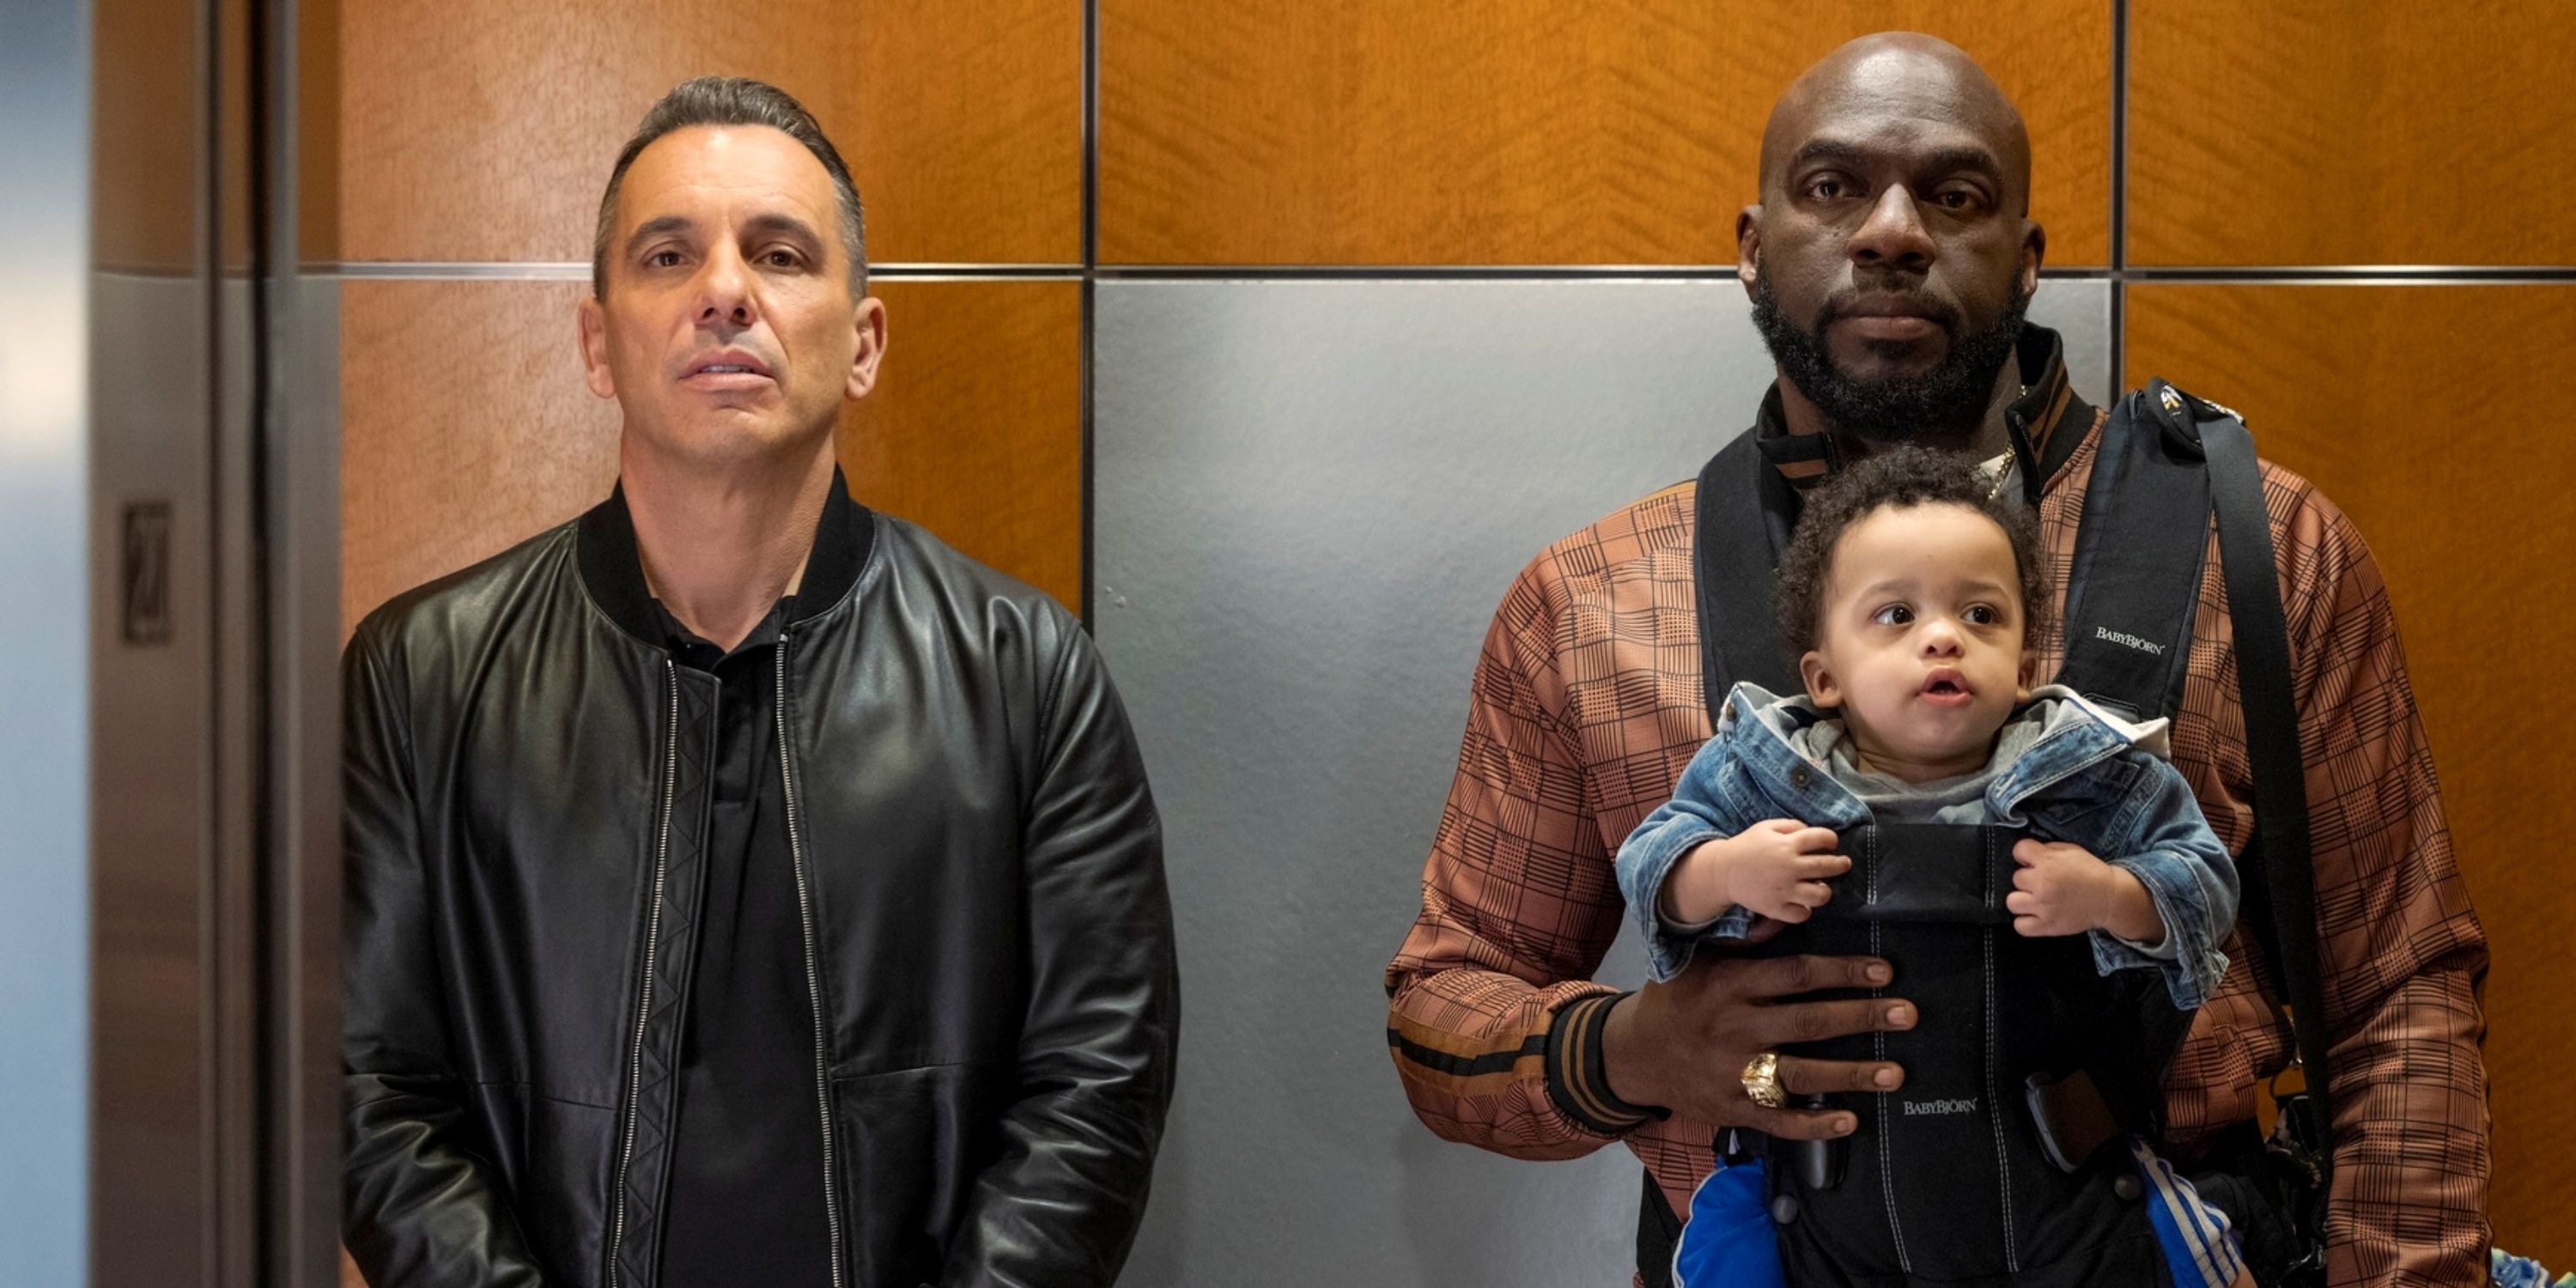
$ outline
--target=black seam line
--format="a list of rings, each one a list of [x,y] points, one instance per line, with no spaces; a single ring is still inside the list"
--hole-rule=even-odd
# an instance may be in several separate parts
[[[1432,1070],[1457,1076],[1474,1076],[1511,1071],[1521,1060],[1545,1054],[1546,1034],[1530,1035],[1517,1051],[1495,1052],[1473,1057],[1460,1056],[1435,1050],[1403,1037],[1397,1029],[1389,1028],[1387,1034],[1389,1044],[1405,1059]]]
[[[2128,115],[2127,82],[2129,31],[2129,0],[2114,0],[2112,7],[2111,90],[2112,95],[2109,148],[2109,259],[2113,271],[2126,267],[2125,222]]]
[[[1735,281],[1734,266],[1545,265],[1501,266],[1345,265],[984,265],[920,263],[871,265],[870,279],[930,281],[976,279],[1005,280],[1482,280],[1505,281],[1614,279],[1637,280]],[[2161,283],[2307,284],[2576,283],[2576,266],[2376,264],[2358,265],[2159,266],[2115,268],[2096,266],[2042,267],[2043,280]],[[300,273],[356,279],[502,280],[588,280],[589,265],[569,262],[380,262],[302,263]],[[134,276],[186,276],[190,274],[134,266]]]
[[[1614,279],[1735,282],[1734,266],[1542,265],[1500,266],[1348,265],[1099,265],[1093,272],[1098,279],[1120,281],[1278,280],[1505,281]],[[2102,266],[2042,267],[2042,280],[2145,282],[2313,283],[2398,284],[2455,282],[2576,283],[2576,266],[2383,265],[2107,268]]]
[[[331,275],[360,279],[417,279],[590,280],[591,269],[587,262],[555,261],[318,261],[299,264],[299,272],[310,275]],[[1078,278],[1086,271],[1081,263],[987,264],[921,262],[871,264],[867,270],[870,280],[1011,279],[1057,280]]]
[[[2042,271],[2044,276],[2081,280],[2104,280],[2128,283],[2337,284],[2422,284],[2457,283],[2556,284],[2576,282],[2576,266],[2495,265],[2368,264],[2364,265],[2135,266],[2117,269],[2075,268]]]
[[[2112,7],[2111,92],[2113,97],[2110,130],[2109,253],[2111,277],[2106,310],[2106,344],[2114,391],[2127,387],[2125,343],[2125,298],[2128,278],[2116,276],[2128,270],[2126,240],[2126,185],[2128,126],[2129,0],[2114,0]]]
[[[1087,631],[1095,624],[1095,508],[1096,309],[1098,253],[1099,94],[1100,84],[1099,0],[1083,0],[1081,158],[1078,366],[1079,495],[1078,500],[1078,582],[1076,612]]]

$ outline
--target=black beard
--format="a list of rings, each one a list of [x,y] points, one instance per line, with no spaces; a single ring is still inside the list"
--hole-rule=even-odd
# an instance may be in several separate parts
[[[1802,330],[1781,314],[1767,275],[1756,275],[1753,319],[1782,374],[1819,410],[1834,429],[1876,441],[1902,442],[1970,430],[1983,418],[1999,369],[2014,353],[2023,324],[2029,294],[2014,280],[2004,311],[1989,328],[1963,337],[1958,311],[1928,297],[1921,299],[1928,318],[1949,335],[1948,354],[1937,367],[1918,376],[1863,380],[1851,377],[1833,364],[1824,333],[1838,315],[1830,299],[1810,330]]]

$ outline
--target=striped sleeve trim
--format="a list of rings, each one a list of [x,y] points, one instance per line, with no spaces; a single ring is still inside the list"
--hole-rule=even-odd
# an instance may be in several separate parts
[[[1628,993],[1616,993],[1585,998],[1560,1008],[1548,1033],[1544,1065],[1545,1086],[1551,1100],[1561,1112],[1586,1129],[1607,1136],[1619,1136],[1648,1121],[1666,1118],[1668,1111],[1630,1104],[1609,1090],[1601,1032],[1612,1007]]]
[[[1408,1022],[1387,1028],[1388,1043],[1409,1082],[1435,1090],[1459,1102],[1481,1099],[1499,1100],[1509,1095],[1513,1085],[1526,1079],[1542,1077],[1539,1066],[1543,1058],[1545,1036],[1540,1034],[1527,1035],[1516,1045],[1470,1054],[1444,1050],[1435,1044],[1445,1037]]]

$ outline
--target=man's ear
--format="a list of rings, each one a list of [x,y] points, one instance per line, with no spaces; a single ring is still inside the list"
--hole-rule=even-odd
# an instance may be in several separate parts
[[[1760,241],[1759,222],[1763,208],[1758,202],[1741,208],[1736,223],[1736,233],[1738,244],[1738,258],[1737,273],[1739,281],[1749,294],[1754,291],[1760,268]]]
[[[1820,651],[1810,650],[1800,657],[1799,668],[1808,698],[1820,709],[1830,710],[1839,707],[1842,700],[1838,683]]]
[[[872,390],[885,349],[887,331],[885,306],[877,297],[869,296],[859,301],[855,313],[856,342],[852,363],[845,386],[845,399],[851,401],[861,400]]]
[[[585,370],[585,382],[592,393],[602,399],[614,399],[616,395],[613,376],[608,361],[608,345],[604,308],[597,298],[584,298],[577,308],[578,339]]]
[[[2038,286],[2040,270],[2044,262],[2046,239],[2044,230],[2040,224],[2026,219],[2020,269],[2021,285],[2025,295],[2035,292]]]

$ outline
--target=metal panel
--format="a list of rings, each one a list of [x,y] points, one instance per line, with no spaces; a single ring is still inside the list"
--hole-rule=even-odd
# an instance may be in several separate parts
[[[91,697],[100,753],[88,764],[93,815],[91,886],[96,895],[92,1155],[95,1283],[214,1283],[216,1143],[214,946],[223,918],[215,898],[212,668],[214,596],[208,449],[210,312],[203,278],[99,272],[92,278],[95,351],[103,369],[94,380],[94,541],[101,553],[92,657],[97,686]],[[119,379],[146,355],[161,355],[152,379]]]
[[[1749,419],[1771,372],[1734,282],[1255,281],[1108,281],[1098,287],[1095,448],[1095,627],[1138,726],[1165,824],[1188,1008],[1178,1103],[1127,1284],[1139,1285],[1554,1285],[1623,1283],[1636,1219],[1638,1169],[1624,1149],[1545,1167],[1441,1143],[1410,1116],[1384,1048],[1381,972],[1417,907],[1420,867],[1453,771],[1471,668],[1492,611],[1518,568],[1549,541],[1644,493],[1685,477]],[[2034,316],[2063,330],[2088,397],[2105,385],[2108,283],[2051,280],[2034,303]],[[1643,974],[1633,943],[1620,943],[1601,977],[1628,984]]]
[[[98,1284],[319,1285],[333,1282],[338,1181],[336,308],[334,284],[293,275],[296,199],[292,5],[274,0],[103,0],[90,8],[99,84],[122,96],[94,102],[93,157],[167,156],[95,189],[89,292],[88,634],[93,755],[81,757],[90,835],[86,869],[95,925],[68,957],[92,971],[87,1039],[86,1182],[62,1191],[86,1208],[87,1280]],[[162,97],[138,108],[136,84],[152,83]]]

